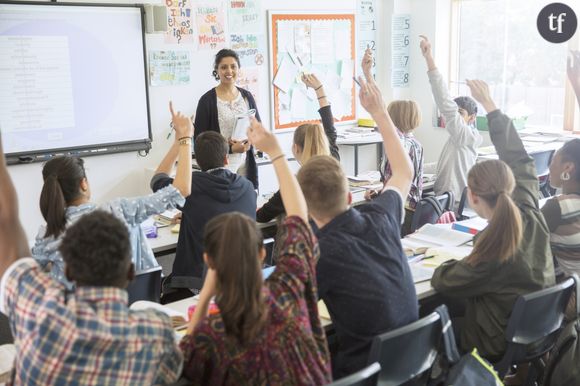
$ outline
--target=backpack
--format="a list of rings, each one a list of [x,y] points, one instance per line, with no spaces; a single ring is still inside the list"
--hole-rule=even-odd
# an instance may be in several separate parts
[[[576,283],[575,298],[576,308],[575,319],[567,324],[559,336],[553,348],[550,353],[549,359],[544,374],[544,386],[576,386],[580,385],[580,342],[579,338],[580,334],[580,299],[579,280],[577,275],[572,275]]]

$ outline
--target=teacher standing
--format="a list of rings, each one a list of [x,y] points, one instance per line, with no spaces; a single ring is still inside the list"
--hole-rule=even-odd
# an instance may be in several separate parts
[[[240,62],[237,53],[230,49],[222,49],[215,55],[214,68],[212,74],[219,83],[216,87],[211,89],[202,96],[198,103],[196,112],[194,138],[206,131],[215,131],[221,133],[229,143],[229,162],[228,169],[246,176],[253,184],[256,190],[258,186],[257,165],[252,147],[245,141],[237,140],[232,137],[238,116],[247,115],[250,109],[256,109],[255,117],[260,122],[260,118],[255,100],[250,92],[235,85],[240,67]]]

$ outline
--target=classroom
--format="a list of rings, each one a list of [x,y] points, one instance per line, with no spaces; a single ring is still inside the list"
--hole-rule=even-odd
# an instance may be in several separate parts
[[[0,385],[580,385],[580,41],[578,1],[512,0],[175,0],[0,0]]]

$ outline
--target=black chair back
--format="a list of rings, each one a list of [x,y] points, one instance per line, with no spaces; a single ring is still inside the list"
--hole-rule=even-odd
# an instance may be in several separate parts
[[[378,377],[381,367],[377,362],[371,364],[367,367],[355,373],[327,385],[330,386],[377,386]]]
[[[541,194],[540,198],[544,198],[549,197],[553,194],[553,190],[551,188],[549,184],[549,166],[552,158],[554,154],[554,150],[548,150],[544,151],[535,153],[531,153],[531,155],[534,160]]]
[[[452,192],[447,192],[438,196],[430,196],[422,198],[417,205],[411,223],[409,231],[411,233],[415,231],[425,224],[435,224],[443,212],[452,211],[454,203],[454,198]]]
[[[379,378],[379,385],[384,386],[399,385],[421,374],[430,369],[437,355],[439,346],[441,341],[442,331],[441,317],[436,311],[413,323],[375,337],[372,344],[369,356],[369,363],[376,362],[381,363],[381,372]]]
[[[467,195],[468,188],[466,186],[462,192],[458,205],[457,212],[457,220],[463,220],[471,218],[477,216],[477,213],[470,207],[469,202]]]
[[[495,366],[501,379],[504,377],[512,364],[532,362],[550,350],[553,346],[561,329],[567,304],[574,289],[575,280],[571,278],[552,287],[518,297],[509,320],[505,335],[508,343],[506,351],[503,357]]]
[[[154,267],[136,274],[135,278],[131,281],[127,289],[129,305],[139,300],[146,300],[159,303],[161,291],[162,268],[160,266]]]

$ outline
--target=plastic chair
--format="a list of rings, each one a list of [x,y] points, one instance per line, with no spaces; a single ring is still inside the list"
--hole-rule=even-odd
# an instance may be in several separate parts
[[[476,212],[471,209],[469,205],[469,201],[467,197],[467,187],[465,187],[462,192],[458,206],[457,211],[457,220],[463,220],[478,216]]]
[[[327,385],[330,386],[377,386],[378,376],[381,369],[380,364],[375,362],[363,369],[355,373]]]
[[[512,365],[531,362],[526,385],[534,385],[535,379],[541,379],[544,367],[541,357],[552,348],[562,327],[565,310],[574,289],[575,279],[571,278],[564,282],[548,288],[518,297],[509,320],[505,335],[508,343],[506,351],[500,361],[494,365],[500,378],[504,377]]]
[[[377,362],[381,363],[381,372],[379,376],[379,386],[392,386],[399,385],[412,379],[430,369],[437,356],[438,350],[441,340],[443,326],[441,322],[441,317],[438,312],[447,312],[446,306],[441,306],[433,313],[413,323],[375,337],[373,341],[369,355],[368,363]]]
[[[443,212],[451,211],[454,204],[454,198],[452,192],[447,192],[441,195],[422,198],[417,205],[411,223],[409,230],[410,233],[414,232],[422,226],[428,223],[435,224]]]
[[[127,289],[129,305],[139,300],[146,300],[158,303],[160,299],[161,289],[162,268],[159,265],[158,267],[154,267],[136,274],[135,278],[131,281]]]
[[[552,196],[551,188],[549,182],[549,166],[555,150],[548,150],[530,154],[534,160],[538,178],[540,191],[542,198],[546,198]]]

